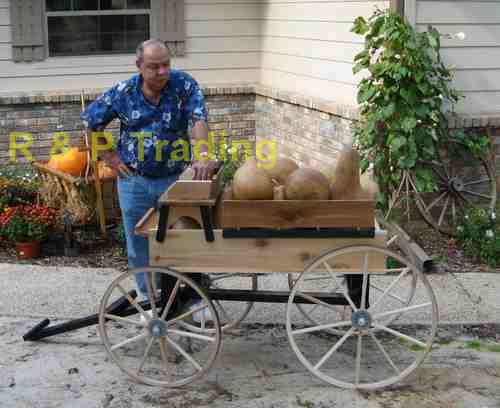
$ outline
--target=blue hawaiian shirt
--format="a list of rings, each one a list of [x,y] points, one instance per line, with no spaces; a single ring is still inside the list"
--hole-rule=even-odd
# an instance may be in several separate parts
[[[118,83],[96,99],[81,115],[85,127],[101,132],[112,119],[118,118],[121,122],[119,138],[116,143],[117,150],[122,161],[141,175],[153,177],[160,177],[178,173],[184,169],[190,160],[191,154],[188,132],[198,120],[208,121],[208,115],[202,91],[196,81],[187,73],[177,70],[171,70],[169,80],[161,93],[159,105],[155,105],[146,99],[141,89],[142,77],[139,73],[128,80]]]

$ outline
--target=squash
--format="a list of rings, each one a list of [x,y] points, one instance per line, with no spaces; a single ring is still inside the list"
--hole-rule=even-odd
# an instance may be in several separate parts
[[[354,148],[347,148],[340,152],[338,159],[332,178],[331,193],[332,199],[337,200],[349,200],[356,199],[359,195],[361,189],[359,171],[360,173],[360,159],[359,154]]]
[[[82,175],[87,165],[87,152],[78,150],[78,148],[74,147],[69,149],[65,152],[57,155],[52,155],[50,159],[47,164],[49,168],[78,177]]]
[[[280,184],[285,184],[287,177],[294,171],[300,167],[292,159],[288,158],[277,158],[275,164],[271,167],[267,169],[264,169],[269,176],[274,180],[275,180]]]
[[[258,163],[255,158],[249,158],[242,166],[237,169],[233,177],[232,188],[233,198],[236,200],[273,200],[273,189],[274,185],[270,176],[262,169],[258,167]]]
[[[330,191],[329,180],[324,174],[317,170],[303,167],[305,168],[300,168],[291,173],[287,179],[285,186],[285,197],[289,200],[329,200]]]

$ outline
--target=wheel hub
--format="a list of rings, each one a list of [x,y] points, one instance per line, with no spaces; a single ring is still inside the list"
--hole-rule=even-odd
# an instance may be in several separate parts
[[[453,177],[449,182],[450,187],[454,190],[458,192],[462,191],[464,189],[464,185],[463,181],[459,178],[457,177]]]
[[[366,330],[370,328],[371,327],[372,319],[370,313],[365,310],[360,310],[353,312],[351,319],[353,328],[357,329],[358,330]]]
[[[153,319],[149,322],[148,329],[148,330],[151,336],[156,338],[163,337],[167,334],[167,326],[166,322],[160,319]]]

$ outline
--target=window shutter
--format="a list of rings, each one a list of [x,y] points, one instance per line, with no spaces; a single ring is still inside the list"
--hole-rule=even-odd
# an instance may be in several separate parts
[[[154,36],[165,42],[171,52],[172,56],[180,56],[184,55],[185,33],[184,10],[184,0],[152,0],[151,9],[152,7],[152,32]]]
[[[46,56],[45,37],[43,28],[44,4],[44,0],[16,0],[10,2],[10,12],[12,32],[13,57],[16,62],[24,61],[43,60]]]

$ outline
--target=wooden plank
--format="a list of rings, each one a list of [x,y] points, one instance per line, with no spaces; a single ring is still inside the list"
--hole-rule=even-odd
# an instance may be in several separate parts
[[[141,236],[147,237],[151,234],[156,234],[159,216],[157,211],[153,208],[150,208],[135,226],[134,233]],[[201,213],[199,207],[193,206],[189,207],[185,206],[186,207],[171,207],[169,211],[169,216],[168,227],[172,226],[180,217],[188,217],[192,218],[202,225]]]
[[[374,201],[334,200],[316,200],[312,201],[290,200],[277,201],[269,200],[224,200],[222,211],[222,228],[309,228],[313,227],[348,228],[374,228]]]
[[[223,239],[221,229],[214,230],[215,241],[207,242],[203,231],[187,230],[169,230],[166,238],[163,243],[156,242],[154,232],[150,233],[149,239],[150,261],[152,266],[167,266],[183,272],[238,272],[249,273],[282,272],[286,273],[303,271],[307,263],[326,251],[350,245],[373,244],[383,246],[385,241],[385,232],[377,232],[375,238],[351,239],[315,239],[311,238],[305,239]],[[362,267],[364,258],[350,255],[338,257],[337,263],[331,265],[332,268],[352,272],[359,272]],[[381,270],[385,268],[385,256],[381,256],[375,259],[370,258],[370,265]]]
[[[192,204],[193,201],[199,202],[205,200],[210,200],[210,205],[214,205],[213,200],[217,198],[222,189],[222,168],[219,169],[217,173],[213,175],[212,180],[193,180],[192,177],[194,174],[192,169],[189,168],[184,171],[176,182],[168,188],[166,192],[161,195],[159,202],[162,203],[167,203],[169,204],[176,203],[180,200],[187,200]]]

